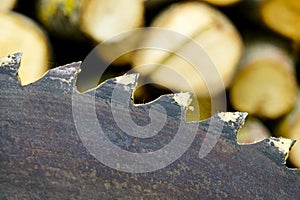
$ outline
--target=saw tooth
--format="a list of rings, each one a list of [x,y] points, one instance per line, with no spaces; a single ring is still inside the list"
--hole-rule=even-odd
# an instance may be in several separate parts
[[[228,137],[230,138],[237,143],[236,135],[239,130],[243,125],[247,116],[248,116],[248,113],[244,112],[221,112],[215,115],[214,116],[214,117],[221,120],[227,128],[227,129],[232,131],[228,131]]]
[[[273,146],[277,147],[279,151],[285,154],[288,154],[294,144],[295,144],[296,140],[285,138],[279,137],[281,138],[270,137],[272,138],[268,138],[267,141],[271,146]]]
[[[244,112],[221,112],[217,114],[219,118],[223,121],[229,123],[227,122],[238,123],[244,123],[244,121],[248,114]]]
[[[84,92],[85,93],[90,93],[99,92],[101,97],[109,99],[109,101],[113,102],[113,103],[122,105],[124,104],[128,106],[128,103],[132,103],[133,97],[133,91],[137,84],[137,81],[139,74],[135,73],[131,74],[125,74],[121,76],[113,78],[108,79],[104,81],[95,88],[90,89]]]
[[[296,140],[285,138],[279,137],[281,138],[271,137],[264,140],[266,143],[272,147],[274,147],[278,150],[280,154],[284,156],[284,160],[283,163],[285,164],[289,154],[289,152],[293,146],[296,142]],[[281,158],[282,160],[282,157]]]
[[[75,84],[77,77],[80,72],[80,66],[81,62],[75,62],[69,64],[51,69],[46,72],[42,78],[31,84],[37,84],[41,82],[42,82],[50,87],[55,87],[56,83],[58,85],[56,86],[60,88],[64,87],[67,91],[67,88],[71,89],[76,88]]]
[[[116,86],[123,90],[127,92],[132,93],[137,84],[137,80],[139,76],[139,74],[137,73],[134,73],[130,74],[124,74],[124,75],[113,78],[108,79],[99,84],[96,88],[93,88],[87,91],[93,90],[100,89],[104,87],[111,87],[111,89],[116,89]]]
[[[181,112],[180,110],[184,111],[191,101],[192,94],[188,92],[184,93],[184,92],[172,94],[168,94],[162,95],[156,99],[152,101],[146,103],[140,104],[134,104],[132,100],[133,100],[133,92],[137,85],[137,81],[140,73],[133,73],[131,74],[125,74],[121,76],[109,79],[101,83],[97,88],[89,90],[90,92],[94,92],[94,90],[99,90],[100,93],[104,94],[110,90],[112,90],[112,95],[110,98],[113,103],[120,105],[124,104],[128,105],[128,103],[133,104],[137,107],[142,106],[147,106],[157,104],[157,103],[169,108],[174,108],[176,111],[172,114],[179,112],[179,116]]]
[[[245,120],[248,114],[244,112],[220,112],[220,113],[213,115],[211,118],[207,119],[207,120],[211,126],[206,130],[205,130],[207,134],[202,143],[201,148],[199,152],[199,157],[202,159],[212,150],[217,143],[220,137],[221,137],[231,144],[233,146],[238,146],[236,135],[238,131],[244,123]]]
[[[188,107],[190,104],[192,100],[192,93],[186,92],[182,92],[180,93],[175,93],[173,96],[173,98],[178,105],[184,108]]]
[[[57,79],[58,80],[70,82],[75,79],[76,79],[78,74],[79,74],[80,70],[80,66],[81,62],[76,62],[69,64],[55,68],[48,70],[44,76],[44,78],[48,78],[53,80]]]
[[[125,74],[121,76],[113,78],[112,81],[113,81],[117,84],[120,84],[122,88],[126,91],[130,92],[132,96],[132,93],[134,89],[137,85],[137,80],[139,76],[139,74],[138,73],[134,73],[132,74]]]
[[[115,96],[112,97],[112,101],[116,103],[122,104],[128,100],[129,99],[132,103],[133,96],[133,92],[137,85],[137,81],[139,76],[139,73],[133,73],[131,74],[125,74],[121,76],[110,79],[107,80],[100,84],[97,88],[105,88],[107,84],[107,86],[114,88],[117,92],[115,92]],[[165,106],[170,107],[178,107],[182,108],[183,111],[188,107],[192,100],[192,96],[193,94],[189,92],[179,92],[181,93],[168,94],[162,95],[156,99],[152,101],[146,103],[140,104],[135,104],[135,106],[139,106],[148,105],[159,102],[164,104]],[[115,98],[118,97],[120,98]]]
[[[48,84],[53,83],[53,81],[58,81],[61,83],[67,84],[72,87],[73,87],[78,74],[80,71],[80,63],[82,62],[75,62],[70,64],[69,64],[55,68],[49,70],[38,80],[28,85],[34,84],[43,81],[47,83]],[[17,53],[13,54],[12,54],[0,59],[0,71],[2,74],[6,74],[17,79],[18,79],[19,83],[22,85],[20,80],[17,74],[20,66],[22,55],[21,51]]]
[[[17,73],[20,66],[20,65],[22,54],[23,53],[19,52],[17,53],[11,54],[6,57],[0,59],[0,70],[3,71],[4,69],[4,73],[14,75],[14,77]]]
[[[125,74],[122,76],[121,76],[114,78],[115,82],[118,83],[125,85],[135,85],[137,83],[137,79],[139,75],[138,73],[134,73],[132,74]]]

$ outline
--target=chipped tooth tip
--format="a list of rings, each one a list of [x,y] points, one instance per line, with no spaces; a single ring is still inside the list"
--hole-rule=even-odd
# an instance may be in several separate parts
[[[41,80],[42,80],[45,78],[53,80],[55,80],[69,84],[70,86],[74,86],[75,85],[75,81],[77,77],[80,72],[81,68],[80,67],[80,62],[74,62],[68,64],[47,70],[42,77],[38,80],[37,81]],[[37,82],[35,81],[33,83]]]
[[[11,54],[5,57],[1,58],[0,59],[0,66],[2,66],[7,65],[13,67],[14,65],[15,71],[17,71],[20,65],[19,65],[21,61],[22,56],[22,52],[18,52],[18,53]]]
[[[221,112],[217,114],[220,119],[225,122],[237,122],[238,120],[240,121],[244,121],[248,114],[249,113],[243,112]]]
[[[192,98],[192,93],[188,92],[182,92],[180,93],[175,93],[173,96],[173,98],[178,105],[185,108],[186,107],[191,103],[192,99],[191,96]]]
[[[138,73],[134,73],[130,74],[125,74],[121,76],[115,78],[115,82],[121,84],[125,85],[134,84],[137,82],[137,79],[139,75]]]
[[[289,153],[290,150],[294,144],[295,144],[296,140],[285,138],[279,137],[281,138],[271,137],[266,139],[266,142],[272,146],[273,146],[277,147],[279,151],[285,154]]]
[[[79,63],[77,66],[77,63],[71,63],[73,64],[68,64],[63,66],[59,66],[59,67],[48,70],[48,72],[49,72],[52,73],[50,72],[56,73],[60,75],[72,76],[76,76],[80,71]]]

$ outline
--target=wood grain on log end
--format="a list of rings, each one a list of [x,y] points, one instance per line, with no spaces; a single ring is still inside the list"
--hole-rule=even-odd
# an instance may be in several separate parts
[[[33,21],[29,18],[23,15],[14,12],[4,13],[0,13],[0,53],[0,57],[4,57],[12,53],[21,52],[23,53],[23,56],[20,68],[18,72],[20,78],[23,85],[25,85],[33,82],[40,78],[47,70],[49,67],[50,51],[51,53],[50,46],[46,33]]]
[[[143,16],[144,14],[144,9],[143,0],[121,0],[123,1],[115,0],[109,0],[111,1],[103,0],[98,1],[86,1],[83,7],[82,11],[81,24],[81,28],[85,33],[98,42],[106,40],[111,38],[125,31],[129,31],[142,26],[144,22]]]
[[[214,8],[204,3],[196,2],[185,2],[172,5],[156,17],[150,26],[170,30],[184,37],[173,41],[175,34],[168,35],[170,41],[167,50],[157,49],[144,49],[137,51],[133,57],[133,61],[134,69],[143,76],[147,76],[153,81],[175,91],[192,91],[196,96],[205,97],[211,95],[215,95],[223,90],[231,81],[234,72],[242,51],[242,42],[239,34],[231,22],[220,12]],[[201,63],[191,63],[192,61],[182,57],[182,53],[193,49],[188,47],[193,45],[194,41],[202,51],[198,52],[190,52],[189,55],[197,54],[197,58],[204,57]],[[167,37],[161,37],[160,33],[149,35],[145,40],[145,44],[152,44],[163,43]],[[215,80],[218,74],[224,83],[213,88],[209,88],[214,90],[214,94],[209,94],[207,80]],[[218,73],[211,73],[201,74],[198,69],[199,65],[204,68],[214,68]],[[138,67],[152,63],[147,69]],[[215,66],[209,66],[213,62]],[[197,19],[197,21],[190,20]]]
[[[300,40],[300,1],[296,0],[264,0],[261,6],[261,13],[263,20],[266,24],[268,26],[272,29],[288,38],[292,39],[299,42]]]
[[[280,117],[290,111],[296,100],[297,88],[297,83],[296,79],[293,59],[291,57],[286,51],[275,44],[267,41],[254,42],[254,41],[248,45],[240,63],[239,71],[236,74],[230,89],[230,100],[235,109],[248,112],[249,114],[272,119]]]
[[[1,0],[0,3],[0,10],[1,12],[5,11],[9,11],[13,9],[14,8],[17,1],[18,0]]]

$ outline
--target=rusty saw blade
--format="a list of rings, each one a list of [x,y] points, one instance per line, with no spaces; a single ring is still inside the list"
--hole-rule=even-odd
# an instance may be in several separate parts
[[[300,170],[287,168],[284,164],[289,151],[295,141],[282,138],[269,138],[251,145],[239,145],[236,140],[236,134],[248,114],[239,112],[225,112],[217,114],[206,120],[199,122],[185,122],[184,117],[184,109],[188,106],[190,93],[164,95],[149,104],[136,105],[132,104],[131,96],[137,80],[138,74],[128,74],[105,81],[98,88],[82,93],[78,93],[75,86],[76,78],[80,70],[80,63],[73,63],[50,70],[39,80],[29,85],[21,86],[17,74],[22,54],[18,53],[3,59],[0,69],[0,105],[1,109],[0,126],[0,199],[200,199],[300,199]]]

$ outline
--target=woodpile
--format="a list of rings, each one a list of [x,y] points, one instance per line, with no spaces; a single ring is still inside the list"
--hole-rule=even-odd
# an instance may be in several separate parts
[[[251,143],[272,135],[299,139],[300,134],[299,127],[299,82],[300,52],[299,48],[300,34],[300,0],[197,0],[192,1],[182,0],[99,0],[95,1],[83,0],[64,1],[60,0],[37,0],[36,4],[22,9],[23,1],[0,0],[0,58],[18,51],[23,51],[22,65],[19,74],[23,85],[39,79],[49,67],[50,62],[52,67],[65,64],[65,57],[72,61],[84,60],[86,54],[74,54],[74,52],[89,52],[100,42],[104,41],[102,51],[98,52],[102,59],[110,65],[101,79],[121,75],[129,70],[140,73],[139,85],[140,89],[135,94],[134,101],[145,103],[152,100],[165,93],[187,91],[194,93],[193,100],[186,111],[186,121],[203,120],[218,112],[225,111],[242,111],[250,113],[249,119],[236,138],[241,143]],[[121,34],[145,27],[154,27],[158,29],[171,31],[185,38],[174,42],[170,36],[162,38],[159,34],[139,35]],[[204,73],[180,55],[188,52],[189,47],[194,42],[204,51],[189,52],[200,60],[201,67],[214,68],[216,73]],[[296,142],[290,156],[290,162],[299,167],[299,142]],[[165,42],[168,46],[168,51],[161,49],[137,49],[142,44],[155,44]],[[154,84],[146,89],[140,86],[150,82]],[[55,56],[51,56],[51,45]],[[214,84],[217,80],[221,80],[221,84]],[[133,50],[123,54],[128,48]],[[98,84],[97,76],[93,81]]]
[[[189,91],[193,92],[198,96],[206,97],[210,95],[215,95],[222,91],[231,81],[234,72],[242,51],[242,42],[239,34],[227,17],[217,10],[212,7],[202,3],[196,2],[190,2],[175,4],[168,8],[157,16],[149,26],[171,30],[179,34],[186,36],[186,38],[173,43],[169,47],[169,52],[155,49],[143,49],[136,52],[132,59],[133,66],[141,66],[152,63],[165,66],[167,67],[158,67],[153,65],[146,69],[138,70],[141,68],[136,68],[135,71],[140,73],[142,76],[146,76],[155,82],[177,91]],[[215,94],[210,94],[208,90],[206,82],[213,77],[200,77],[204,74],[199,73],[192,62],[180,57],[181,53],[191,42],[191,40],[195,41],[207,54],[203,56],[209,56],[214,63],[219,73],[224,85],[218,86],[221,88],[214,88]],[[151,33],[149,38],[145,38],[146,42],[153,44],[163,42],[162,38],[158,35],[151,35]],[[212,74],[210,76],[216,76]],[[199,55],[199,57],[204,55]]]

